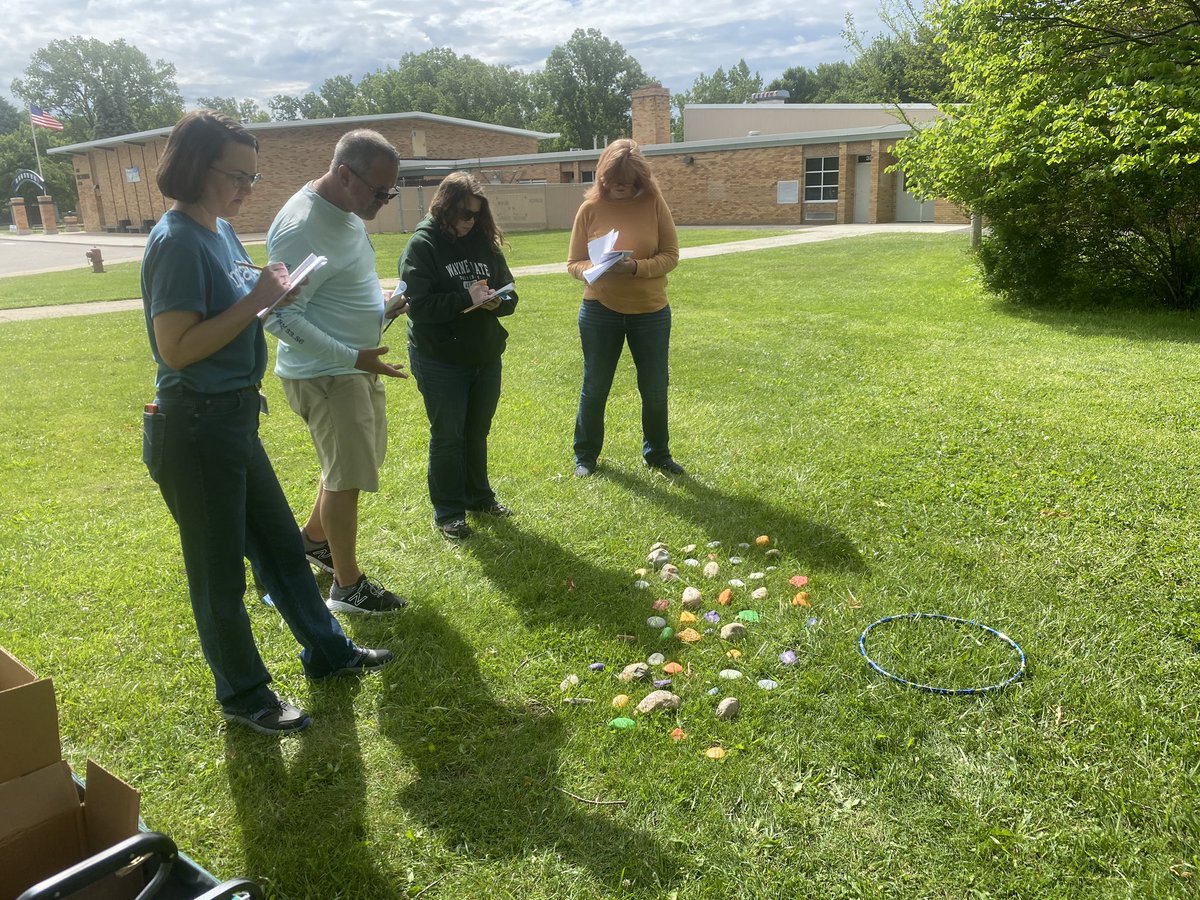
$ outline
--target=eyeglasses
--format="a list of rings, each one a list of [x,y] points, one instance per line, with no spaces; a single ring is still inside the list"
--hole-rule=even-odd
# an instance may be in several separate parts
[[[463,222],[476,220],[480,214],[482,210],[472,210],[465,208],[461,208],[458,212],[458,219]]]
[[[230,172],[220,169],[215,166],[210,166],[211,169],[230,178],[233,182],[237,189],[248,189],[260,183],[263,177],[260,173],[250,174],[239,172]]]
[[[346,168],[366,185],[370,189],[374,192],[374,198],[381,203],[390,201],[399,195],[399,189],[394,189],[389,191],[384,188],[377,188],[371,184],[366,178],[347,165]]]

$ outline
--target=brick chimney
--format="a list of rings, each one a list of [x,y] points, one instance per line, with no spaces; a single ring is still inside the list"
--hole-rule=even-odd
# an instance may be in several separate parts
[[[640,145],[662,144],[671,143],[671,122],[670,91],[656,83],[636,89],[632,95],[632,138]]]

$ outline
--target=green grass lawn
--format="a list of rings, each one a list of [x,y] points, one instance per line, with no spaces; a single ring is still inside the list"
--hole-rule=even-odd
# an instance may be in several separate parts
[[[399,659],[377,676],[309,685],[278,614],[249,596],[250,615],[278,688],[314,714],[310,730],[278,741],[221,723],[193,627],[174,525],[139,460],[141,405],[151,399],[152,368],[140,313],[6,324],[0,333],[6,363],[0,516],[0,642],[56,685],[66,757],[79,770],[90,756],[141,790],[144,819],[219,876],[249,875],[277,898],[505,897],[1193,898],[1199,881],[1200,627],[1195,399],[1200,358],[1194,318],[1177,314],[1020,312],[982,295],[962,236],[887,235],[689,261],[672,276],[672,450],[690,474],[671,481],[641,467],[638,401],[626,355],[609,403],[607,450],[595,478],[571,478],[571,433],[580,373],[576,289],[565,275],[525,279],[505,361],[505,386],[491,441],[493,484],[516,518],[479,522],[476,536],[458,546],[434,533],[425,488],[426,419],[412,382],[389,384],[390,448],[381,491],[364,499],[360,556],[371,574],[412,599],[411,610],[387,621],[343,620],[357,642],[393,648]],[[882,615],[933,611],[987,622],[1019,641],[1030,658],[1026,679],[998,694],[950,698],[913,691],[873,675],[855,649],[859,633]],[[962,685],[1003,675],[1014,659],[981,635],[901,622],[878,637],[878,653],[911,676]],[[263,437],[299,517],[307,513],[317,478],[310,440],[271,377]],[[677,628],[683,584],[695,584],[725,625],[740,610],[758,611],[736,660],[712,633],[691,647],[646,626],[653,599],[667,598]],[[620,684],[614,673],[658,650],[686,666],[673,685],[682,709],[614,730],[614,695],[646,696],[650,686]],[[685,581],[632,587],[654,541],[666,542]],[[722,573],[710,581],[682,561],[689,544],[701,563],[714,554]],[[722,722],[713,711],[724,695],[740,699],[741,716]],[[792,606],[794,575],[807,575],[810,607]],[[728,607],[715,602],[728,577],[745,580]],[[734,683],[716,676],[726,666],[746,673]],[[753,542],[769,535],[776,560]]]
[[[140,261],[105,265],[105,273],[93,273],[88,265],[71,271],[0,277],[0,309],[137,298],[141,296],[140,281]],[[569,231],[515,232],[507,235],[506,256],[511,267],[565,262],[569,237]],[[787,231],[736,229],[696,229],[680,228],[679,235],[681,248],[773,236]],[[410,234],[384,233],[371,236],[377,254],[377,269],[381,279],[394,284],[397,278],[397,263]],[[246,246],[251,258],[259,264],[266,263],[265,245],[260,243]]]

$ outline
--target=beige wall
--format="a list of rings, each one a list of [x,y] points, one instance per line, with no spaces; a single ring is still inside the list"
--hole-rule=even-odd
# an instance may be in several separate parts
[[[157,165],[167,138],[159,137],[140,144],[121,144],[112,149],[96,148],[73,157],[80,202],[79,212],[86,231],[100,231],[126,218],[136,229],[144,219],[158,219],[169,205],[156,186]],[[332,123],[253,131],[260,144],[258,163],[264,177],[234,224],[241,233],[264,232],[285,201],[305,183],[326,171],[336,142],[348,129],[345,124]],[[404,158],[413,158],[413,144],[423,142],[428,156],[436,158],[463,158],[531,154],[537,152],[537,138],[420,119],[407,119],[370,123],[396,146]],[[125,168],[139,167],[141,182],[127,182]]]
[[[754,132],[762,134],[793,134],[905,124],[891,106],[875,104],[788,104],[704,105],[686,105],[683,112],[685,141],[744,137]],[[919,104],[904,107],[909,119],[919,122],[928,121],[940,113],[931,105]]]
[[[587,185],[569,184],[522,185],[517,184],[487,185],[486,192],[495,217],[503,231],[522,231],[570,229]],[[369,233],[411,232],[426,214],[436,187],[408,187],[402,189],[398,197],[382,209],[376,219],[367,224]]]

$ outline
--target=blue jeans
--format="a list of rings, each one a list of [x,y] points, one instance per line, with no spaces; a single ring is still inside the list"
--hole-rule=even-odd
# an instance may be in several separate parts
[[[145,460],[178,526],[192,607],[204,655],[214,676],[218,701],[229,712],[253,712],[274,699],[269,676],[254,640],[244,600],[246,584],[244,559],[248,558],[299,644],[304,670],[313,677],[325,676],[344,666],[356,650],[325,605],[304,552],[299,530],[258,435],[259,397],[254,387],[211,396],[168,388],[157,400],[162,416],[153,428],[148,421]]]
[[[636,371],[638,388],[642,403],[643,456],[646,464],[659,465],[670,460],[667,393],[669,377],[668,360],[671,314],[669,305],[654,313],[640,314],[625,314],[614,312],[597,301],[584,300],[581,305],[578,321],[584,359],[583,380],[574,434],[574,452],[576,464],[594,468],[603,445],[605,407],[624,344],[628,343]]]
[[[410,343],[410,367],[423,398],[430,425],[429,457],[427,479],[436,524],[443,525],[464,517],[467,509],[485,509],[496,503],[496,496],[489,483],[487,460],[487,439],[500,394],[502,365],[500,358],[478,366],[449,363],[421,353]]]

